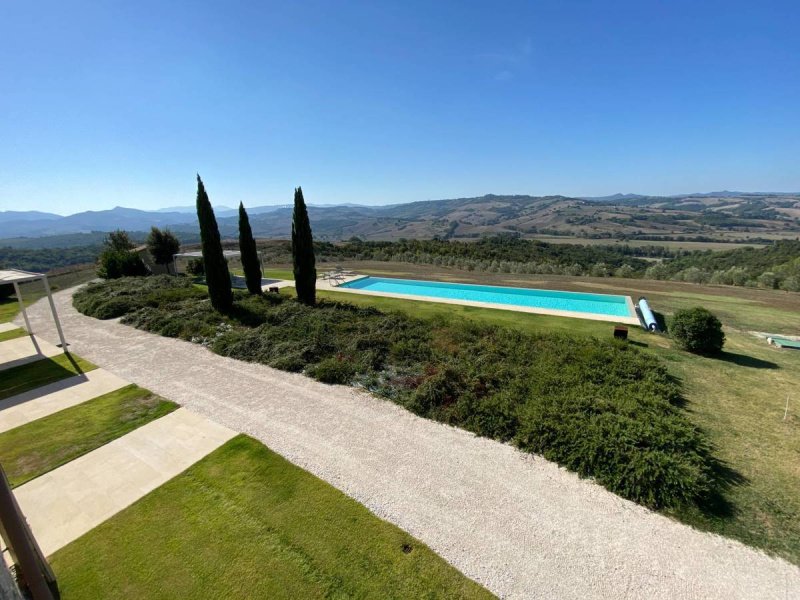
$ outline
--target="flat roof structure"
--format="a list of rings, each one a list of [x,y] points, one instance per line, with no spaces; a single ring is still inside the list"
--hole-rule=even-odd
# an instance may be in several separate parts
[[[17,269],[4,269],[0,271],[0,285],[7,284],[12,284],[23,316],[28,333],[32,335],[33,333],[23,300],[19,284],[41,280],[42,281],[47,295],[52,314],[60,340],[60,347],[66,352],[67,345],[56,309],[52,298],[52,294],[46,274],[26,271]]]
[[[202,258],[202,252],[198,250],[199,251],[192,251],[174,254],[172,258]],[[240,257],[241,252],[236,250],[223,250],[223,254],[225,258],[233,258]]]

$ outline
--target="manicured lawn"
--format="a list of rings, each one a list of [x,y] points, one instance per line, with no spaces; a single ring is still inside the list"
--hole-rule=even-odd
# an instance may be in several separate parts
[[[176,409],[177,405],[134,385],[123,388],[0,434],[0,460],[13,488],[20,485],[105,444],[135,429]]]
[[[361,306],[372,306],[382,310],[403,312],[409,315],[424,318],[440,318],[478,321],[495,325],[511,326],[529,333],[547,331],[609,336],[613,329],[613,323],[517,312],[513,311],[466,306],[365,295],[343,292],[318,291],[318,298],[327,298]],[[294,288],[283,288],[282,293],[294,296]]]
[[[64,600],[86,598],[269,598],[486,598],[493,597],[408,534],[376,517],[360,504],[246,436],[240,435],[172,480],[53,555],[51,559]]]
[[[294,280],[294,272],[290,269],[267,269],[262,272],[263,278],[273,279],[290,280]],[[317,271],[320,271],[319,266]]]
[[[52,383],[71,376],[90,371],[96,368],[91,363],[69,353],[64,353],[51,358],[47,358],[9,369],[0,372],[0,379],[2,383],[0,390],[0,400],[10,397],[35,388]]]
[[[18,338],[27,335],[27,333],[24,329],[20,328],[15,329],[3,332],[0,332],[0,342],[6,341]]]
[[[267,279],[294,280],[294,275],[292,269],[267,269],[262,271],[262,278]],[[235,269],[231,268],[230,271],[232,275],[244,276],[244,270],[239,268]]]
[[[15,297],[0,300],[0,323],[3,323],[12,321],[19,311],[19,304]],[[25,303],[29,305],[29,302]]]

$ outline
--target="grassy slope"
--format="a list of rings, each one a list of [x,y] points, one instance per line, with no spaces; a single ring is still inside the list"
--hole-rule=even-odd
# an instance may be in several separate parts
[[[246,436],[238,436],[191,468],[52,556],[51,561],[65,600],[83,598],[311,598],[344,597],[375,598],[471,598],[492,596],[406,533],[374,516],[365,507]]]
[[[91,363],[68,353],[64,353],[51,358],[46,358],[0,372],[0,379],[2,383],[0,390],[0,400],[19,394],[26,391],[52,383],[71,376],[90,371],[96,368]]]
[[[0,459],[13,488],[20,485],[105,444],[135,429],[176,409],[177,405],[134,385],[131,385],[0,434]]]
[[[396,265],[395,275],[445,279],[488,280],[493,283],[629,294],[636,297],[644,292],[658,310],[670,314],[679,308],[702,305],[718,314],[727,328],[726,354],[720,359],[701,358],[671,348],[669,340],[631,327],[630,339],[665,360],[671,372],[683,382],[687,408],[693,420],[707,432],[716,449],[716,455],[737,473],[720,509],[706,513],[684,513],[673,515],[698,527],[726,535],[774,552],[800,565],[800,421],[800,403],[796,390],[800,388],[800,352],[775,349],[745,332],[749,329],[800,333],[800,294],[658,282],[530,276],[473,274],[441,269],[437,272],[403,263]],[[362,305],[401,310],[423,318],[436,316],[474,319],[518,328],[528,332],[554,330],[607,337],[612,333],[610,323],[550,317],[505,311],[339,293],[322,292],[319,296],[335,298]],[[787,394],[791,397],[787,421],[782,421]],[[381,274],[391,274],[391,263],[380,263]]]

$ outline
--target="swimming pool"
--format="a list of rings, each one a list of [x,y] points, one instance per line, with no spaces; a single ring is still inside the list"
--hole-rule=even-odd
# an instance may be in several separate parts
[[[627,322],[635,317],[630,299],[626,296],[494,286],[374,277],[370,276],[344,283],[337,288],[383,295],[413,296],[434,299],[458,300],[467,303],[482,303],[503,305],[525,309],[539,309],[543,312],[562,313],[572,313],[570,316],[582,316],[573,313],[581,313],[611,320],[615,318]]]

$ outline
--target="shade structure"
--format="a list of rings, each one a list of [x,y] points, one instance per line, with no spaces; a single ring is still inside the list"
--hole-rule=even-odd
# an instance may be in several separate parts
[[[31,326],[23,300],[19,284],[41,280],[47,295],[52,314],[60,340],[60,347],[66,352],[67,345],[56,309],[52,298],[52,294],[46,274],[32,272],[16,269],[4,269],[0,271],[0,285],[7,284],[12,284],[22,312],[28,334],[34,334]]]

